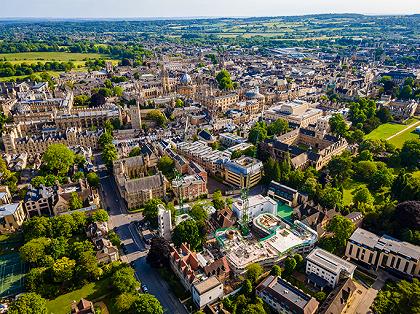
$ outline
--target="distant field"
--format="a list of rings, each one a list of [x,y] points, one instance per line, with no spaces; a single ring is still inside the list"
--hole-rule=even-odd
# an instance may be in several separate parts
[[[29,75],[25,75],[21,76],[16,76],[4,77],[0,77],[0,82],[6,82],[6,81],[22,79],[26,78]],[[58,77],[60,73],[61,72],[49,71],[45,71],[48,73],[52,76],[54,77]],[[79,69],[77,70],[81,71],[84,69]],[[41,73],[34,73],[36,75]]]
[[[89,59],[106,58],[107,56],[102,54],[94,53],[78,53],[56,52],[25,52],[23,53],[0,54],[0,60],[5,60],[14,63],[30,62],[32,63],[37,62],[58,61],[65,62],[72,61],[76,63],[76,61],[81,61]]]

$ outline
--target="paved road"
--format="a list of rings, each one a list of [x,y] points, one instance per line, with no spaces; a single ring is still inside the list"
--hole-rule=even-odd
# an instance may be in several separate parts
[[[168,285],[160,276],[155,269],[152,269],[146,262],[147,251],[133,223],[134,221],[142,219],[141,213],[131,214],[127,212],[125,204],[120,197],[113,178],[108,175],[106,171],[99,171],[101,186],[100,192],[104,207],[110,207],[110,225],[117,228],[117,232],[127,249],[127,254],[121,258],[129,262],[133,262],[137,278],[148,287],[149,293],[155,295],[165,309],[165,313],[182,314],[188,313],[179,301],[169,289]]]

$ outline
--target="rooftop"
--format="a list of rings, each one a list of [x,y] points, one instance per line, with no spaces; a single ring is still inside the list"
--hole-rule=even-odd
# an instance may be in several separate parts
[[[316,248],[307,256],[307,260],[312,262],[333,273],[338,274],[343,270],[349,273],[353,273],[356,268],[356,266],[342,259],[337,256],[322,249]]]

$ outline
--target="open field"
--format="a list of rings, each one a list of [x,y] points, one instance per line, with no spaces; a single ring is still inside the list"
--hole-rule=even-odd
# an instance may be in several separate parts
[[[419,138],[419,135],[414,133],[415,128],[420,125],[420,121],[418,117],[410,119],[407,124],[387,123],[381,125],[370,133],[366,135],[365,139],[382,139],[387,140],[398,148],[402,147],[405,141],[413,139]]]
[[[4,82],[12,80],[24,79],[24,78],[28,77],[28,75],[24,75],[22,76],[16,76],[4,77],[0,77],[0,82]],[[51,71],[45,71],[48,73],[52,76],[54,77],[58,77],[61,72]],[[79,71],[83,71],[83,68],[80,68],[76,70]],[[37,73],[34,73],[34,75],[41,74],[41,72]]]
[[[407,140],[419,139],[420,135],[419,134],[414,132],[416,128],[416,127],[420,125],[420,123],[415,123],[417,124],[412,124],[412,126],[408,128],[408,129],[394,137],[388,140],[391,144],[395,145],[397,148],[401,148]]]
[[[54,61],[66,62],[71,61],[75,63],[76,65],[80,64],[84,64],[83,60],[105,58],[108,56],[97,53],[78,53],[56,52],[25,52],[23,53],[0,54],[0,60],[7,61],[13,63],[20,63],[24,62],[31,63]]]
[[[66,314],[70,312],[71,308],[71,304],[74,300],[79,302],[82,297],[90,301],[94,302],[110,293],[108,288],[109,284],[109,280],[104,279],[90,284],[88,284],[79,289],[60,296],[53,300],[47,301],[47,309],[49,313],[54,314]],[[107,300],[103,300],[106,304],[110,302],[109,298]]]

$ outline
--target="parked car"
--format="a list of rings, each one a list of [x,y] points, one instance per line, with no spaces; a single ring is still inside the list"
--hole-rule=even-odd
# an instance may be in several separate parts
[[[148,289],[146,285],[144,283],[141,287],[144,293],[148,293]]]

